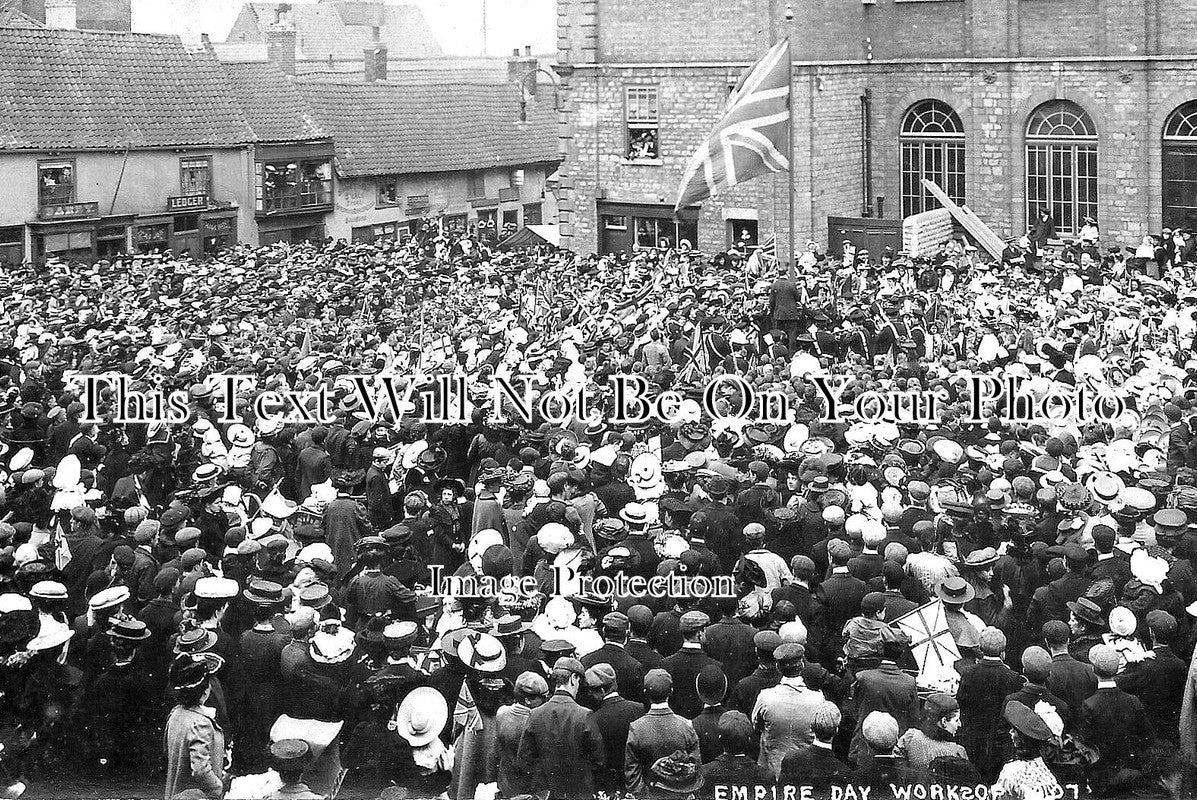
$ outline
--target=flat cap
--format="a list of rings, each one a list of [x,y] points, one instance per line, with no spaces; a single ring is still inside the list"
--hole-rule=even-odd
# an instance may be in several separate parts
[[[832,559],[839,560],[848,559],[851,555],[851,546],[846,540],[836,538],[830,541],[827,546],[828,554]]]
[[[602,624],[605,629],[616,631],[626,632],[629,628],[629,620],[628,616],[620,612],[611,612],[602,617]]]
[[[534,672],[529,671],[525,671],[516,678],[515,685],[515,692],[528,696],[544,695],[548,693],[548,685],[545,679],[540,675]]]
[[[613,667],[607,663],[599,663],[592,666],[585,671],[585,685],[592,688],[609,687],[616,683],[616,675]]]
[[[785,642],[777,646],[773,653],[775,661],[781,664],[796,662],[805,658],[805,647],[801,644],[790,642]]]
[[[679,629],[682,634],[689,634],[704,629],[709,625],[711,621],[708,615],[699,611],[689,611],[682,614],[679,623]]]
[[[776,632],[767,630],[756,633],[753,639],[754,646],[759,651],[766,652],[772,654],[782,642],[780,635]]]

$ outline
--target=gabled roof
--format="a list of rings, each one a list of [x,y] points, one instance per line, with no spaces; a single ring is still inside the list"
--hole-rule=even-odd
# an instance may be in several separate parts
[[[387,46],[391,57],[410,58],[424,58],[442,55],[442,51],[421,10],[413,5],[389,5],[347,2],[322,2],[313,4],[261,2],[246,3],[228,40],[251,38],[263,39],[266,28],[278,21],[281,5],[285,16],[296,30],[297,56],[302,59],[325,60],[331,55],[334,59],[361,59],[365,48],[375,43],[372,28],[379,27],[378,42]]]
[[[188,52],[178,37],[141,34],[8,27],[0,29],[0,150],[111,149],[182,146],[232,146],[253,141],[253,132],[224,86],[225,76],[214,56],[205,52]]]
[[[322,128],[333,136],[339,172],[344,177],[459,171],[496,167],[559,162],[555,111],[552,106],[551,87],[527,106],[528,122],[519,122],[519,91],[513,86],[429,83],[342,83],[300,79],[295,84]]]
[[[17,4],[0,2],[0,27],[32,28],[37,29],[46,27],[43,23],[36,19],[21,12]]]
[[[278,67],[271,62],[249,63],[222,63],[223,69],[228,78],[226,86],[246,117],[257,139],[264,142],[297,142],[328,137],[309,112],[304,99]]]

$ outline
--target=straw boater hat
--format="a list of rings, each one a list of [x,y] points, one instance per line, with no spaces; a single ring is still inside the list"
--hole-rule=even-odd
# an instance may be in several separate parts
[[[457,658],[468,668],[484,674],[491,674],[500,672],[506,667],[506,652],[497,638],[486,633],[472,632],[460,641],[457,646]]]
[[[415,748],[425,747],[438,737],[447,722],[449,713],[446,701],[441,693],[431,687],[416,687],[403,698],[391,722],[396,733]]]

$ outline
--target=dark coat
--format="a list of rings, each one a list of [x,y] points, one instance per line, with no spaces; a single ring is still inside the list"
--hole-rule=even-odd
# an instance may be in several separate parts
[[[850,767],[835,756],[832,749],[811,744],[797,747],[784,757],[777,781],[782,785],[809,786],[816,791],[844,784],[852,771]]]
[[[773,786],[774,778],[767,768],[760,766],[755,759],[747,755],[732,755],[725,753],[700,768],[700,774],[704,779],[704,786],[698,791],[701,798],[715,798],[716,786],[738,785],[761,786]]]
[[[1083,704],[1097,690],[1097,680],[1092,668],[1089,664],[1078,661],[1065,653],[1054,655],[1046,685],[1047,690],[1067,704],[1074,713],[1078,713]]]
[[[332,476],[332,461],[327,451],[321,447],[315,446],[307,446],[298,455],[298,471],[299,499],[306,499],[310,494],[312,485],[324,483]]]
[[[518,760],[526,774],[534,774],[539,785],[534,788],[538,791],[548,790],[551,797],[585,800],[596,792],[595,776],[606,764],[606,748],[597,724],[588,711],[564,690],[558,690],[544,705],[532,710],[519,745]]]
[[[1081,706],[1079,733],[1085,742],[1097,749],[1100,755],[1098,766],[1104,770],[1143,765],[1145,755],[1154,740],[1153,727],[1142,701],[1115,686],[1101,688]]]
[[[983,779],[992,780],[997,774],[1007,755],[1009,738],[1002,740],[1000,734],[1004,725],[1003,713],[1005,698],[1022,688],[1023,678],[998,659],[985,657],[976,663],[963,668],[957,697],[960,708],[962,725],[960,740]]]
[[[645,714],[645,708],[641,703],[628,700],[618,695],[612,695],[602,700],[598,708],[590,712],[590,716],[600,732],[606,752],[605,766],[596,773],[596,788],[601,791],[622,791],[624,784],[624,753],[631,723]]]
[[[638,661],[628,654],[624,646],[608,642],[599,649],[586,655],[580,660],[586,669],[600,663],[608,664],[615,670],[618,691],[620,695],[632,701],[639,703],[643,695],[643,681],[645,670]]]
[[[692,720],[701,712],[703,704],[697,693],[696,679],[703,668],[709,665],[714,665],[722,669],[722,664],[699,649],[683,648],[673,655],[664,659],[661,664],[661,668],[669,672],[673,680],[673,690],[669,703],[674,712],[681,716]]]
[[[783,321],[795,321],[801,318],[801,311],[800,306],[802,302],[801,293],[794,281],[786,278],[778,278],[773,284],[770,291],[770,312],[774,320]]]
[[[824,609],[827,629],[827,641],[823,648],[824,664],[835,657],[840,653],[842,632],[845,624],[860,613],[860,603],[868,592],[868,587],[865,582],[847,573],[835,573],[828,577],[817,589],[816,594]]]
[[[1153,727],[1161,737],[1171,742],[1176,742],[1179,735],[1180,713],[1183,701],[1188,666],[1168,646],[1158,645],[1154,649],[1154,657],[1130,666],[1116,680],[1118,687],[1142,701]]]
[[[779,672],[773,665],[766,667],[760,667],[734,685],[729,696],[729,704],[732,709],[750,715],[755,705],[759,693],[764,689],[777,686],[781,677]]]
[[[645,672],[660,666],[663,656],[649,645],[647,641],[640,639],[629,639],[625,647],[626,652],[640,664]]]
[[[738,681],[752,672],[757,667],[757,657],[753,640],[757,630],[735,617],[722,619],[705,630],[704,650],[723,665],[729,687],[734,686]]]
[[[718,726],[720,717],[728,710],[723,704],[705,707],[692,722],[696,735],[698,736],[701,762],[706,763],[712,761],[723,752],[723,747],[719,739]]]

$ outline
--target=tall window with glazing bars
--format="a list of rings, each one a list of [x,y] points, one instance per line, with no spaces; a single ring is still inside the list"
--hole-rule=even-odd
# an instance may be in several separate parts
[[[902,214],[907,216],[938,208],[940,204],[922,184],[924,178],[939,185],[955,203],[965,203],[965,144],[964,129],[960,118],[953,108],[942,101],[930,99],[918,102],[909,109],[903,119],[900,135],[902,198]]]
[[[1026,218],[1029,227],[1045,208],[1054,219],[1056,231],[1062,234],[1074,234],[1080,231],[1086,217],[1096,217],[1098,205],[1098,138],[1096,128],[1090,115],[1076,104],[1065,100],[1053,100],[1039,106],[1029,116],[1026,134]]]

